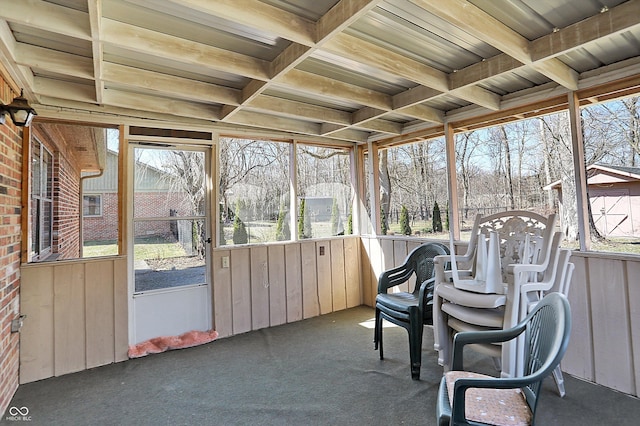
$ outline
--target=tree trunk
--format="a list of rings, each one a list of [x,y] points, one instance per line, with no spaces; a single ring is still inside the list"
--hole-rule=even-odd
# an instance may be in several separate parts
[[[389,220],[388,219],[390,211],[391,191],[391,185],[388,166],[388,150],[380,150],[380,202],[382,212],[381,219],[384,223],[381,224],[383,229],[388,229]]]
[[[503,144],[505,151],[505,174],[507,181],[507,190],[510,202],[510,206],[511,210],[515,210],[515,204],[513,184],[511,160],[511,156],[509,142],[506,131],[504,126],[500,126],[500,132],[501,140]]]

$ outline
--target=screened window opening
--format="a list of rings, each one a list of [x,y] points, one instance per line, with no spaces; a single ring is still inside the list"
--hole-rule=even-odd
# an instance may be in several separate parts
[[[297,188],[298,209],[297,232],[298,239],[317,238],[353,234],[352,200],[353,194],[350,178],[350,161],[349,150],[345,149],[313,146],[307,145],[299,145],[297,151],[298,168],[297,173],[298,190]]]
[[[219,199],[220,209],[218,240],[221,246],[230,245],[251,244],[291,240],[289,190],[289,143],[252,139],[220,138]]]

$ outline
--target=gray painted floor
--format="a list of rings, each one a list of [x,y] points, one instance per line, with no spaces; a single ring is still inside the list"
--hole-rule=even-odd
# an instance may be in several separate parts
[[[199,347],[166,352],[20,386],[9,407],[28,411],[27,421],[6,412],[0,420],[1,424],[61,425],[366,425],[435,424],[435,400],[442,369],[437,365],[431,333],[425,332],[421,381],[411,381],[408,360],[408,341],[405,329],[390,327],[384,330],[385,360],[380,361],[372,346],[373,310],[364,306],[311,319],[222,339]],[[640,425],[640,400],[565,375],[567,395],[563,398],[558,397],[552,377],[546,380],[537,415],[537,425]],[[492,363],[482,356],[471,353],[465,363],[475,371],[492,372]]]

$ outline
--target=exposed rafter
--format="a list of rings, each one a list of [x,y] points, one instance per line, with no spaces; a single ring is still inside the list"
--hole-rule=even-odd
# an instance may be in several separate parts
[[[634,59],[640,57],[640,0],[614,0],[602,10],[575,0],[557,0],[565,13],[552,15],[550,7],[533,3],[525,9],[507,2],[499,10],[494,4],[456,0],[339,0],[323,9],[321,4],[251,0],[86,0],[0,0],[0,64],[41,110],[124,116],[244,131],[261,128],[277,132],[358,143],[420,134],[440,134],[443,123],[459,116],[466,123],[481,115],[488,117],[509,115],[504,110],[579,90],[601,83],[595,76],[606,66],[622,79],[632,77],[638,72]],[[539,23],[564,21],[563,25],[545,32],[543,23],[535,29],[542,36],[532,40],[526,37],[530,23],[523,20],[529,15]],[[591,93],[592,102],[610,97]],[[585,10],[571,18],[571,11]]]

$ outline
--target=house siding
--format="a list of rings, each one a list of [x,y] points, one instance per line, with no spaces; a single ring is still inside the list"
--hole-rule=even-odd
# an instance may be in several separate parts
[[[21,220],[20,216],[21,210],[22,141],[21,130],[13,125],[8,116],[5,124],[0,126],[0,312],[0,414],[6,410],[18,386],[19,344],[20,333],[11,333],[11,321],[20,315],[19,290],[20,286]],[[7,81],[0,74],[0,98],[4,104],[8,104],[18,94],[12,91]]]

